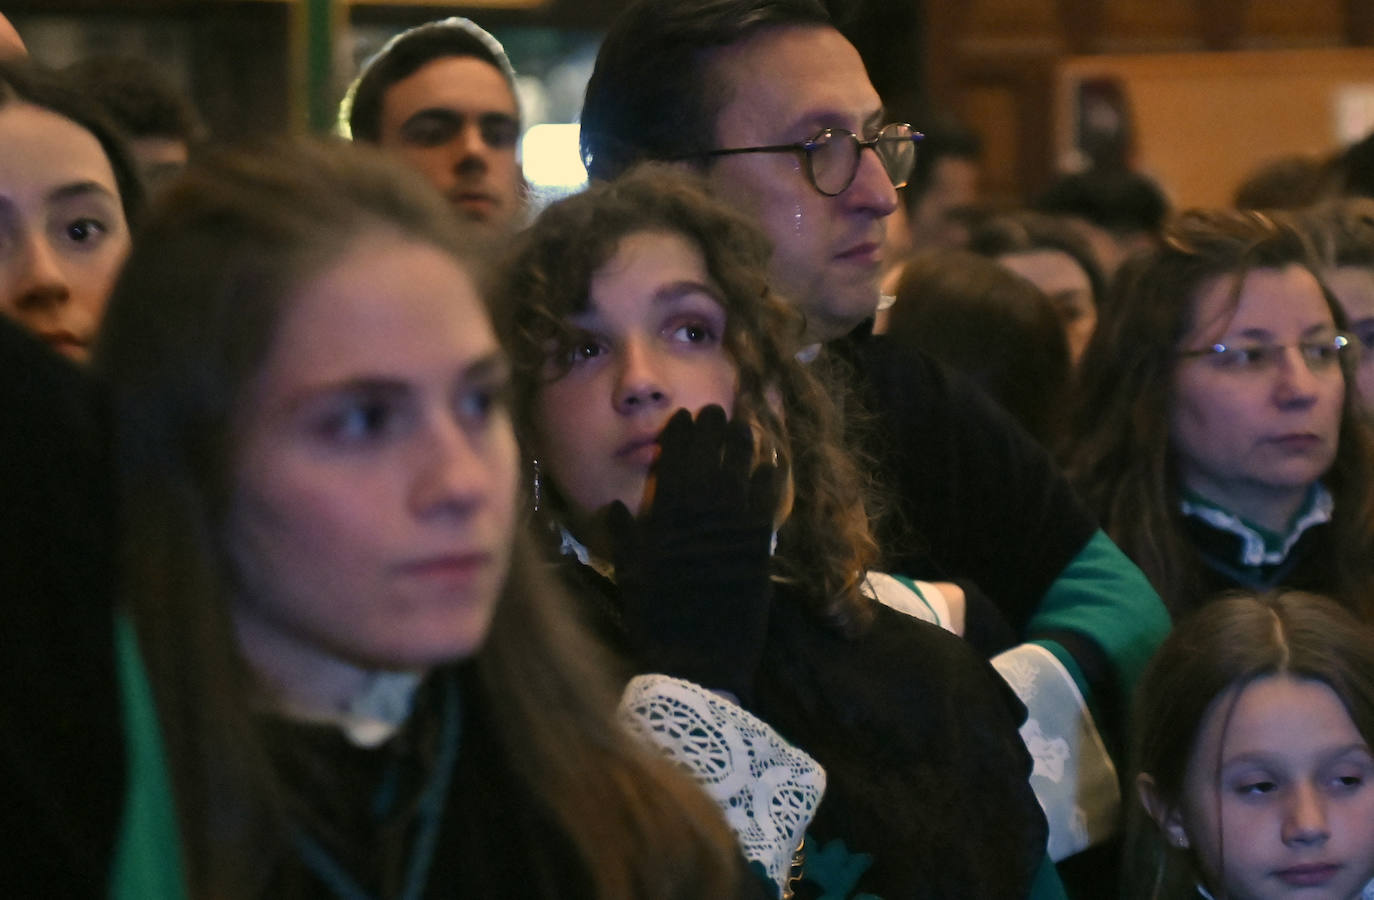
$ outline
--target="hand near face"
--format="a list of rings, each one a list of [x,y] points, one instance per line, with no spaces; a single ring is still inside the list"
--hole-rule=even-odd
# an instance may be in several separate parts
[[[785,481],[775,463],[754,464],[754,437],[748,425],[738,419],[728,422],[722,408],[714,405],[704,408],[694,422],[689,410],[678,410],[659,436],[660,453],[640,516],[636,517],[618,500],[606,512],[627,633],[641,659],[662,671],[747,698],[766,634],[771,593],[769,577],[774,515]]]

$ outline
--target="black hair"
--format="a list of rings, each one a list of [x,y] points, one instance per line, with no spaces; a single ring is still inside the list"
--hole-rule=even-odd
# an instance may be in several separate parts
[[[25,103],[45,109],[71,121],[90,133],[99,143],[111,166],[126,222],[132,231],[141,214],[144,203],[144,189],[122,134],[99,104],[83,94],[58,74],[21,59],[0,60],[0,107],[13,103]]]
[[[728,97],[709,77],[709,51],[738,43],[764,27],[796,25],[831,27],[830,17],[818,0],[636,0],[614,20],[602,44],[586,92],[581,119],[581,153],[591,179],[610,180],[637,162],[671,159],[713,149],[717,116]]]
[[[381,119],[384,97],[392,85],[410,76],[433,60],[450,57],[471,57],[493,65],[510,84],[513,75],[509,62],[494,40],[474,26],[466,27],[451,19],[422,24],[394,38],[366,64],[344,99],[340,111],[340,120],[346,120],[353,140],[376,144],[380,141]]]
[[[1097,226],[1118,235],[1142,232],[1155,234],[1160,231],[1169,212],[1168,200],[1153,180],[1142,174],[1119,170],[1090,170],[1085,172],[1066,175],[1054,182],[1031,206],[1038,211],[1054,214],[1080,217]]]
[[[192,102],[157,65],[142,57],[111,55],[99,55],[84,59],[64,69],[62,74],[87,95],[98,101],[130,138],[167,138],[194,144],[204,139],[205,128]]]

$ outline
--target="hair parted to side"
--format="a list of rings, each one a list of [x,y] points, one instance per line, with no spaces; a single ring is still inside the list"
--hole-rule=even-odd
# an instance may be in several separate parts
[[[871,602],[859,592],[861,579],[877,557],[865,506],[866,485],[854,461],[842,447],[840,414],[819,378],[795,358],[804,329],[800,315],[770,289],[767,276],[771,245],[755,224],[708,195],[699,180],[671,167],[649,164],[548,207],[526,232],[507,264],[495,306],[514,363],[517,431],[526,442],[536,432],[532,419],[536,396],[549,377],[549,360],[566,358],[576,332],[565,320],[586,309],[593,274],[614,255],[621,239],[636,232],[658,230],[680,234],[700,250],[727,315],[723,343],[738,372],[736,415],[745,417],[761,437],[761,453],[776,450],[779,466],[790,475],[795,499],[791,514],[780,531],[773,576],[800,586],[814,614],[847,632],[863,628],[871,618]],[[560,504],[554,484],[542,509],[556,516]]]
[[[467,18],[452,17],[442,20],[425,23],[394,36],[371,58],[365,62],[359,74],[349,87],[340,105],[337,127],[343,137],[375,145],[381,138],[381,119],[385,95],[392,85],[407,78],[432,61],[449,57],[472,57],[489,64],[499,72],[515,97],[515,73],[502,45],[489,33]]]
[[[1068,474],[1109,535],[1146,574],[1176,617],[1201,603],[1202,562],[1185,536],[1179,504],[1181,485],[1170,439],[1172,384],[1180,342],[1192,328],[1198,294],[1218,277],[1233,280],[1231,303],[1237,303],[1248,273],[1299,264],[1318,277],[1310,245],[1288,219],[1255,212],[1211,210],[1186,212],[1166,230],[1162,246],[1125,262],[1114,278],[1107,302],[1100,307],[1098,324],[1079,364],[1063,457]],[[1323,481],[1336,499],[1333,516],[1336,598],[1368,620],[1374,621],[1374,432],[1360,414],[1352,359],[1342,360],[1346,388],[1336,458]],[[1347,320],[1324,284],[1321,291],[1339,329]]]
[[[1323,683],[1338,696],[1363,739],[1374,747],[1374,628],[1355,620],[1346,609],[1327,598],[1296,591],[1273,594],[1233,594],[1216,600],[1184,619],[1158,649],[1137,687],[1132,734],[1132,772],[1149,774],[1165,807],[1177,809],[1182,801],[1187,767],[1192,750],[1209,714],[1217,710],[1228,716],[1241,689],[1260,678],[1282,674]],[[1188,851],[1169,844],[1136,797],[1130,801],[1127,825],[1127,862],[1123,887],[1128,897],[1169,899],[1194,897],[1203,874],[1195,870]]]
[[[586,91],[581,118],[581,154],[592,180],[611,180],[638,162],[668,160],[714,149],[716,118],[729,97],[728,91],[711,76],[710,52],[742,41],[764,27],[800,25],[831,27],[830,16],[818,0],[638,0],[625,8],[613,21],[600,47]]]
[[[115,448],[124,542],[122,596],[135,618],[164,728],[195,896],[259,896],[265,882],[293,859],[284,807],[286,788],[265,753],[261,719],[249,710],[257,686],[236,645],[229,612],[236,585],[224,538],[239,417],[249,387],[296,292],[371,235],[388,234],[434,246],[476,274],[485,250],[424,181],[368,147],[300,141],[230,153],[208,153],[162,199],[115,290],[94,362],[114,396]],[[489,634],[467,681],[481,694],[474,707],[497,713],[463,727],[473,741],[492,741],[522,790],[537,796],[575,847],[598,897],[729,895],[736,871],[734,843],[712,803],[678,773],[634,743],[612,722],[613,692],[604,674],[600,652],[569,620],[553,586],[521,536]],[[538,812],[510,809],[517,822],[530,821]],[[449,854],[481,853],[480,847],[442,848]],[[542,861],[531,859],[532,880]]]
[[[145,203],[145,192],[123,134],[99,104],[74,87],[68,80],[23,58],[0,60],[0,108],[16,103],[24,103],[47,110],[71,121],[91,134],[98,141],[108,160],[114,175],[125,220],[132,232],[138,224]]]

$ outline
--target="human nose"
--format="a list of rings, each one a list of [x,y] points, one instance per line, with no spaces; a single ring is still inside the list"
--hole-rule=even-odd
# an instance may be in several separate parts
[[[487,168],[491,147],[486,141],[477,123],[468,123],[459,133],[455,140],[456,146],[456,168],[463,171],[483,170]]]
[[[1276,402],[1284,408],[1308,406],[1315,402],[1322,379],[1327,376],[1325,372],[1315,371],[1303,355],[1300,347],[1283,347],[1276,365],[1277,377],[1275,387]],[[1332,371],[1339,372],[1337,367]]]
[[[1281,836],[1286,845],[1308,845],[1323,843],[1329,836],[1325,805],[1325,801],[1316,787],[1309,784],[1299,784],[1295,788],[1285,810]]]
[[[852,208],[883,218],[895,211],[898,198],[894,187],[876,147],[862,147],[859,152],[855,177],[842,196]]]
[[[411,489],[411,505],[414,512],[423,519],[438,516],[465,517],[480,507],[485,500],[488,487],[493,481],[488,475],[486,458],[459,422],[449,417],[442,417],[427,425],[418,449]]]
[[[631,414],[643,409],[662,407],[669,399],[658,356],[639,340],[627,340],[619,347],[613,401],[614,409],[623,414]]]
[[[56,249],[40,235],[30,237],[21,241],[11,262],[17,275],[7,304],[19,312],[36,312],[64,302],[70,298],[70,287],[68,278]]]

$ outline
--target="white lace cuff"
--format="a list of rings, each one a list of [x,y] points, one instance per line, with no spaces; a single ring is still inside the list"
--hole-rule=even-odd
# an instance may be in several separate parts
[[[748,859],[760,863],[782,892],[786,885],[792,860],[819,803],[825,784],[825,772],[814,759],[782,739],[771,727],[736,704],[728,702],[697,684],[659,674],[646,674],[631,679],[622,696],[618,713],[625,726],[657,747],[676,763],[687,770],[719,805]]]
[[[1116,829],[1121,797],[1117,773],[1083,697],[1068,671],[1050,651],[1037,644],[1022,644],[992,658],[992,664],[1028,708],[1028,717],[1020,732],[1034,761],[1030,782],[1049,823],[1048,853],[1056,862],[1110,837]]]

